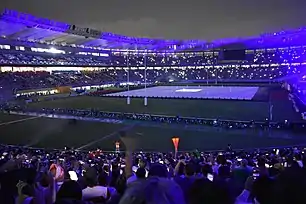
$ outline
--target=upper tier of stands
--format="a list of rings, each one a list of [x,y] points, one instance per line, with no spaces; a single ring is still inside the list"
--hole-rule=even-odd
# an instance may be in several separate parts
[[[157,53],[151,52],[145,53],[141,52],[137,53],[133,52],[114,52],[106,54],[87,52],[68,52],[62,51],[66,54],[60,53],[49,53],[44,50],[40,52],[28,50],[23,51],[9,50],[3,49],[0,55],[0,65],[12,65],[53,66],[92,66],[115,67],[124,67],[128,66],[135,67],[143,67],[146,65],[147,67],[182,66],[204,66],[224,64],[271,64],[294,63],[306,63],[306,47],[300,46],[299,47],[268,49],[246,50],[246,54],[243,60],[238,61],[225,61],[220,51],[190,52],[164,53]]]

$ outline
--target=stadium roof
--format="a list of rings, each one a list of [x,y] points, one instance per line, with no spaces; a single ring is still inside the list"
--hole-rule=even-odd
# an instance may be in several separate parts
[[[227,39],[217,40],[210,42],[202,40],[171,40],[155,39],[128,37],[126,36],[100,31],[89,28],[83,28],[65,23],[37,17],[27,14],[5,9],[0,18],[0,36],[5,39],[48,44],[55,45],[66,45],[78,47],[101,49],[139,50],[168,50],[172,51],[187,50],[202,50],[224,48],[240,49],[245,48],[277,47],[299,45],[306,45],[306,28],[289,31],[284,31],[252,37],[245,38]]]

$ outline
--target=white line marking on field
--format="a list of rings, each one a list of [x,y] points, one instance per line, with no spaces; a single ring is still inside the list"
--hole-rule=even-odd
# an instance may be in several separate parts
[[[81,150],[87,147],[89,147],[95,144],[111,137],[116,135],[117,134],[121,131],[127,131],[134,128],[134,125],[130,125],[132,126],[129,126],[122,128],[118,130],[103,137],[93,141],[78,148],[75,150]]]
[[[39,116],[35,116],[37,117],[33,117],[21,119],[7,122],[1,123],[0,122],[0,126],[8,125],[17,123],[26,121],[36,119],[41,117]]]

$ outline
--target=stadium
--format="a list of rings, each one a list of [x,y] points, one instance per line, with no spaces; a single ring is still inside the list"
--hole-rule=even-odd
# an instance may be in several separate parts
[[[156,151],[168,152],[173,150],[171,138],[180,137],[180,151],[205,150],[216,150],[223,149],[230,143],[235,149],[270,148],[284,146],[298,146],[306,144],[305,130],[306,76],[306,57],[305,28],[244,38],[218,40],[209,42],[202,40],[172,40],[137,38],[102,32],[89,28],[83,28],[6,9],[1,15],[0,26],[0,100],[2,101],[0,123],[1,138],[0,143],[28,147],[54,149],[74,148],[78,150],[89,150],[97,148],[107,151],[114,151],[116,142],[120,141],[119,132],[133,126],[133,133],[139,136],[138,150],[147,152]],[[123,143],[120,148],[124,149]]]
[[[57,10],[54,2],[44,1],[40,7],[38,1],[23,1],[14,6],[13,1],[6,2],[7,6],[38,13],[54,18],[67,12],[67,23],[70,15],[71,24],[8,9],[4,10],[0,18],[0,203],[31,204],[210,204],[306,204],[306,170],[306,27],[245,37],[210,40],[175,40],[127,36],[113,33],[92,28],[107,23],[107,17],[111,16],[110,24],[124,29],[127,22],[134,22],[138,13],[141,30],[129,24],[129,30],[136,35],[143,30],[160,32],[165,26],[160,17],[152,17],[142,22],[144,16],[150,16],[149,11],[159,16],[166,15],[162,10],[166,10],[175,21],[169,21],[166,29],[184,36],[183,25],[187,25],[189,8],[196,26],[187,26],[188,32],[203,34],[209,39],[209,32],[216,33],[223,30],[228,36],[235,27],[240,34],[261,22],[259,16],[276,19],[284,26],[289,18],[290,8],[281,9],[280,20],[277,15],[284,2],[268,2],[218,1],[184,2],[183,9],[177,0],[174,4],[131,1],[87,2],[73,1],[73,4],[61,1]],[[125,13],[129,7],[133,8],[129,16],[113,18],[114,14]],[[73,24],[73,18],[84,18],[84,27]],[[245,4],[254,17],[244,12]],[[214,18],[224,21],[220,26]],[[213,10],[212,2],[216,2],[217,7]],[[234,25],[225,25],[226,20]],[[95,23],[94,18],[102,18]],[[183,17],[175,16],[173,12]]]

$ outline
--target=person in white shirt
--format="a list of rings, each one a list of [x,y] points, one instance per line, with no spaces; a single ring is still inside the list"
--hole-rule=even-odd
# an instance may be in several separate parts
[[[87,173],[84,174],[85,181],[87,185],[87,187],[86,188],[82,190],[83,200],[87,201],[96,198],[101,200],[102,199],[106,200],[108,199],[110,194],[108,188],[104,186],[99,185],[98,182],[97,172],[93,169],[90,170],[85,172]]]
[[[136,172],[134,172],[132,176],[127,179],[127,184],[129,184],[137,180],[138,179],[145,179],[147,177],[148,173],[148,171],[144,168],[137,168]]]
[[[88,187],[82,190],[83,200],[87,200],[98,197],[102,197],[106,199],[107,199],[108,191],[107,187],[101,186],[88,186]]]

